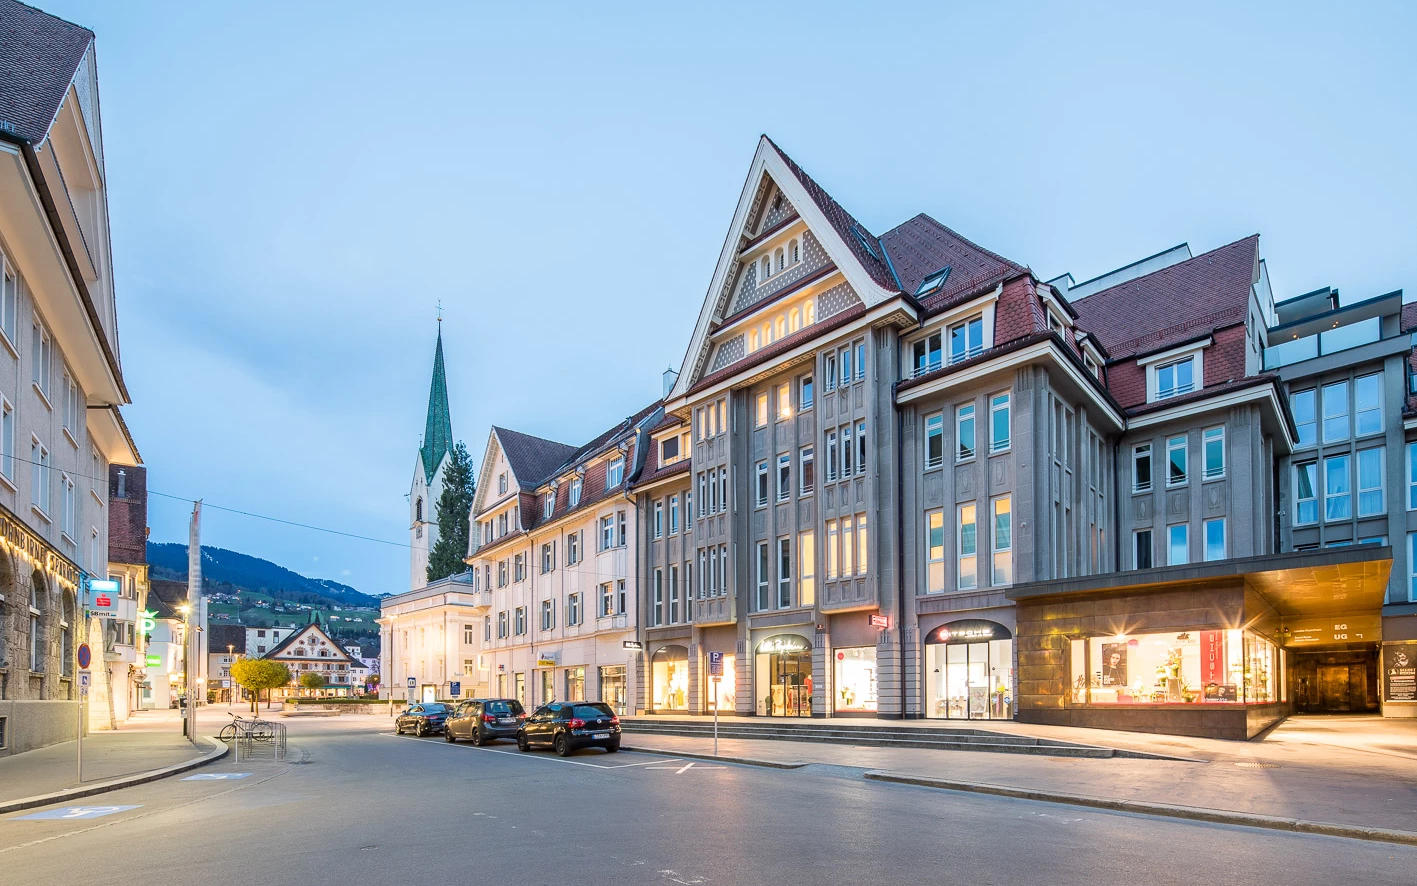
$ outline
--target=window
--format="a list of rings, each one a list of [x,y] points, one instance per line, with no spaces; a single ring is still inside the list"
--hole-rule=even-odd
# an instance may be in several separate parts
[[[720,470],[719,476],[720,490],[719,502],[720,501],[721,510],[725,511],[729,510],[729,485],[728,481],[729,471],[729,467],[725,467]]]
[[[825,370],[824,374],[827,392],[835,390],[836,384],[836,358],[835,354],[828,354],[825,358]]]
[[[1208,428],[1203,433],[1203,457],[1204,479],[1208,480],[1222,478],[1225,473],[1225,458],[1224,427]]]
[[[1152,443],[1145,443],[1134,446],[1132,452],[1133,474],[1133,492],[1148,492],[1152,487]]]
[[[799,411],[804,411],[812,408],[814,403],[813,380],[812,375],[802,377],[799,381]]]
[[[626,512],[622,510],[617,512],[617,517],[618,535],[617,544],[622,547],[626,545],[627,541],[627,519]]]
[[[18,278],[14,269],[0,256],[0,286],[0,329],[12,344],[18,344],[16,339],[17,333]]]
[[[1011,497],[1005,496],[993,500],[993,572],[992,583],[997,586],[1012,583],[1012,548]]]
[[[1159,366],[1155,369],[1156,377],[1156,394],[1158,400],[1189,393],[1194,390],[1194,355],[1183,359]]]
[[[679,568],[675,566],[669,566],[669,623],[673,624],[681,622],[681,589],[679,585]]]
[[[32,372],[34,385],[38,388],[47,400],[50,395],[50,381],[52,357],[52,339],[47,331],[40,322],[36,319],[32,328]]]
[[[514,557],[514,582],[520,582],[525,579],[526,571],[525,555],[517,553]]]
[[[569,506],[573,508],[579,505],[581,497],[582,485],[582,478],[576,477],[571,481]]]
[[[953,363],[979,355],[983,352],[983,343],[982,334],[983,328],[982,317],[974,317],[962,323],[949,326],[950,362]]]
[[[0,397],[0,474],[12,482],[15,480],[15,417],[12,404],[6,398]]]
[[[1358,482],[1358,517],[1381,515],[1385,512],[1383,475],[1384,465],[1384,451],[1381,447],[1361,450],[1357,454]]]
[[[768,464],[765,460],[757,463],[756,470],[756,506],[763,507],[767,505],[769,496],[769,477]]]
[[[541,572],[545,574],[555,569],[555,554],[554,543],[544,543],[541,548]]]
[[[1167,443],[1168,468],[1167,481],[1167,487],[1183,485],[1187,482],[1187,438],[1183,436],[1169,439]]]
[[[945,283],[949,276],[951,268],[948,266],[943,269],[933,273],[924,278],[914,295],[918,296],[926,295],[938,289]]]
[[[42,512],[47,514],[49,509],[50,457],[49,452],[36,438],[32,438],[31,460],[32,464],[32,504]]]
[[[849,578],[854,572],[853,558],[854,554],[854,523],[852,517],[845,517],[840,522],[841,554],[840,573],[842,578]]]
[[[541,622],[540,627],[542,631],[549,631],[553,629],[555,625],[554,618],[554,602],[551,600],[543,600],[541,606]]]
[[[498,638],[503,639],[507,638],[509,634],[508,625],[508,614],[505,610],[498,613]]]
[[[498,491],[499,495],[505,494],[508,489],[508,481],[506,472],[499,473],[498,482]]]
[[[711,548],[708,554],[708,575],[706,585],[706,590],[709,597],[717,596],[718,590],[718,578],[719,562],[717,549]]]
[[[66,474],[61,473],[61,503],[61,531],[72,542],[76,537],[76,511],[75,486],[71,478]],[[1382,493],[1379,489],[1379,500]]]
[[[845,478],[851,476],[853,472],[853,461],[852,430],[849,425],[842,428],[840,433],[841,445],[841,476]]]
[[[1189,563],[1188,524],[1175,524],[1167,527],[1168,535],[1168,565],[1183,565]]]
[[[669,500],[669,533],[671,536],[679,533],[680,521],[680,500],[678,495],[672,495]]]
[[[1295,465],[1295,479],[1294,486],[1295,510],[1293,521],[1295,525],[1312,524],[1318,521],[1317,502],[1317,462],[1310,462]]]
[[[836,480],[838,475],[838,464],[837,433],[831,430],[826,436],[826,480],[831,481]]]
[[[839,528],[836,520],[826,521],[826,577],[829,582],[839,577]]]
[[[1407,469],[1408,499],[1407,510],[1417,510],[1417,442],[1408,442],[1407,447],[1408,462]]]
[[[1226,555],[1225,528],[1225,522],[1224,518],[1205,520],[1203,525],[1204,535],[1204,561],[1224,560]]]
[[[1417,600],[1417,533],[1409,533],[1408,537],[1409,541],[1408,561],[1409,565],[1409,600]]]
[[[604,551],[614,547],[614,520],[612,515],[601,516],[599,523],[600,529],[600,550]]]
[[[965,461],[973,458],[975,453],[975,408],[973,404],[958,406],[956,417],[957,461]]]
[[[1382,374],[1376,373],[1359,377],[1355,381],[1355,406],[1356,436],[1363,436],[1382,432]]]
[[[653,511],[653,537],[657,539],[663,537],[664,523],[664,505],[662,501],[655,501]]]
[[[957,585],[960,590],[977,588],[977,533],[976,504],[965,504],[958,507],[958,521],[957,542],[958,558]]]
[[[925,422],[925,469],[940,467],[943,463],[943,416],[940,412],[926,417]]]
[[[81,407],[77,387],[66,368],[63,376],[64,396],[63,428],[68,431],[71,438],[76,444],[79,437]]]
[[[1346,439],[1349,435],[1348,413],[1349,409],[1347,381],[1324,385],[1322,391],[1323,423],[1323,443]]]
[[[791,477],[791,461],[790,454],[783,454],[778,457],[778,488],[777,497],[779,501],[785,501],[790,497]]]
[[[1153,564],[1153,554],[1152,531],[1148,529],[1134,532],[1134,569],[1151,569]]]
[[[791,399],[791,388],[789,383],[784,382],[778,386],[777,393],[778,421],[785,421],[791,418],[792,414]]]
[[[580,532],[572,533],[567,536],[567,565],[574,565],[579,562],[582,536]]]
[[[799,564],[798,573],[798,587],[799,591],[798,600],[800,606],[807,607],[814,605],[815,599],[815,557],[814,532],[809,530],[799,533],[798,560]]]
[[[652,607],[650,615],[650,623],[653,627],[663,624],[665,598],[664,577],[663,568],[656,568],[652,575]]]
[[[865,345],[863,341],[856,345],[856,355],[855,378],[859,380],[865,379],[866,369]]]
[[[607,475],[606,484],[607,488],[614,488],[620,486],[624,478],[624,470],[625,462],[623,457],[616,457],[609,462],[607,466]]]
[[[789,243],[788,251],[790,263],[794,265],[800,261],[800,247],[799,240],[794,238]]]
[[[852,351],[850,346],[841,350],[839,356],[839,361],[841,369],[841,385],[845,386],[849,384],[852,378]]]
[[[799,458],[800,468],[800,495],[806,495],[811,494],[814,488],[814,450],[812,446],[808,446],[801,449]]]
[[[777,271],[780,272],[784,270],[786,266],[786,259],[785,250],[781,248],[778,248],[775,253]]]
[[[486,615],[483,620],[483,640],[489,642],[493,639],[492,630],[492,619],[490,615]]]
[[[1317,440],[1316,435],[1317,424],[1316,411],[1316,392],[1314,388],[1294,393],[1291,398],[1291,408],[1296,424],[1298,446],[1310,446],[1315,444]]]
[[[599,612],[600,617],[608,617],[615,614],[614,602],[613,585],[610,581],[599,584],[600,607]]]
[[[679,435],[675,435],[664,439],[660,441],[660,445],[659,462],[661,466],[674,463],[680,460],[681,446],[681,440]]]
[[[760,262],[760,277],[764,282],[772,276],[772,264],[770,256],[764,255]]]
[[[757,589],[755,611],[765,611],[769,608],[769,588],[770,576],[769,545],[765,542],[759,542],[757,546],[757,572],[756,577]]]
[[[708,513],[712,514],[717,513],[720,509],[718,478],[718,469],[714,468],[706,473],[707,494],[705,501]]]
[[[868,571],[869,557],[869,546],[867,528],[867,517],[864,513],[856,516],[857,527],[856,539],[857,543],[857,551],[856,566],[857,574],[864,575]]]
[[[1003,393],[992,397],[990,402],[991,424],[990,453],[1006,451],[1010,445],[1010,393]]]
[[[527,634],[527,612],[526,607],[518,607],[515,611],[515,617],[514,621],[515,627],[515,632],[518,636]]]
[[[555,491],[553,490],[543,494],[543,520],[549,520],[552,516],[554,511],[555,499]]]
[[[913,343],[913,374],[917,376],[940,368],[942,364],[942,335],[938,331]]]
[[[757,394],[755,400],[755,427],[760,428],[765,427],[768,423],[769,408],[768,393],[764,391]]]
[[[945,556],[943,516],[943,510],[928,511],[926,518],[927,526],[926,549],[926,593],[942,593],[945,588]]]
[[[858,474],[864,474],[866,470],[866,451],[867,447],[866,434],[866,423],[863,421],[857,423],[856,434],[856,445],[857,449],[856,470]]]
[[[1325,504],[1325,520],[1340,520],[1352,518],[1350,470],[1348,454],[1324,458]]]
[[[792,556],[790,538],[780,538],[778,542],[779,566],[777,608],[790,608],[792,604],[791,586],[792,578]]]

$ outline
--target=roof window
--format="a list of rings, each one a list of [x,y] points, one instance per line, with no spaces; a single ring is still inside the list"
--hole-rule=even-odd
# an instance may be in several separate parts
[[[942,287],[949,277],[951,270],[951,266],[947,266],[942,269],[926,277],[921,283],[915,294],[917,296],[925,295],[935,291]]]

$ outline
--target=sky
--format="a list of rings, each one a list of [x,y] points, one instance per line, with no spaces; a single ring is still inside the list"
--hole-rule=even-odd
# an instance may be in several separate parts
[[[134,403],[124,411],[158,492],[390,542],[363,541],[206,509],[202,540],[378,594],[408,590],[409,490],[424,422],[440,301],[454,434],[479,462],[492,423],[577,445],[660,396],[662,371],[680,366],[760,134],[765,132],[877,235],[922,211],[1047,278],[1069,271],[1080,281],[1185,241],[1198,253],[1258,232],[1277,298],[1333,284],[1347,299],[1417,287],[1417,63],[1411,50],[1417,4],[972,4],[660,4],[128,3],[31,0],[96,32],[123,367]],[[185,541],[189,503],[154,496],[149,519],[153,541]]]

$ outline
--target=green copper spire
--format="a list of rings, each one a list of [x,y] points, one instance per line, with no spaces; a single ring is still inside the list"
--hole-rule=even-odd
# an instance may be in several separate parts
[[[430,392],[426,427],[420,452],[425,474],[425,480],[430,483],[443,457],[451,451],[453,444],[449,404],[446,383],[440,320]]]

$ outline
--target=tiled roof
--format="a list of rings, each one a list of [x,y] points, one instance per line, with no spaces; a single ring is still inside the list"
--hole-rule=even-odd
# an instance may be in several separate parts
[[[1079,327],[1094,334],[1115,361],[1159,350],[1174,342],[1178,344],[1246,319],[1251,288],[1255,280],[1258,257],[1258,234],[1082,298],[1075,303]]]
[[[43,142],[94,34],[89,30],[12,0],[0,0],[0,120],[13,125],[15,134],[33,143]]]
[[[884,258],[879,241],[817,183],[770,138],[765,137],[806,191],[809,196],[875,283],[888,291],[895,292],[900,288]],[[875,256],[862,244],[855,232],[857,228],[872,246]]]
[[[438,332],[425,432],[420,452],[426,481],[431,483],[434,474],[445,456],[452,451],[453,443],[440,324]]]
[[[1264,385],[1279,386],[1279,375],[1269,373],[1223,381],[1215,384],[1208,384],[1202,389],[1186,394],[1129,407],[1125,413],[1130,417],[1143,415],[1153,412],[1193,403],[1226,393]]]
[[[540,485],[561,465],[577,452],[577,447],[494,426],[493,431],[496,435],[505,457],[521,486],[530,488]]]
[[[210,653],[220,653],[226,650],[228,646],[233,647],[232,652],[243,655],[246,651],[246,626],[237,624],[225,625],[209,625],[207,630],[208,638],[208,648]]]
[[[295,644],[297,638],[303,638],[308,629],[313,629],[328,642],[330,646],[341,654],[349,661],[357,661],[336,639],[326,632],[322,626],[315,622],[297,627],[281,642],[269,652],[263,655],[262,658],[273,659],[278,654]],[[321,660],[318,655],[307,655],[300,660]],[[328,659],[332,661],[337,663],[337,659]]]
[[[926,277],[949,266],[951,272],[942,288],[923,297],[920,302],[929,314],[946,309],[965,297],[1025,271],[1024,267],[976,244],[923,213],[882,234],[880,241],[888,253],[904,292],[913,295]]]
[[[1417,328],[1417,302],[1411,302],[1402,305],[1401,312],[1401,331],[1405,333]]]

